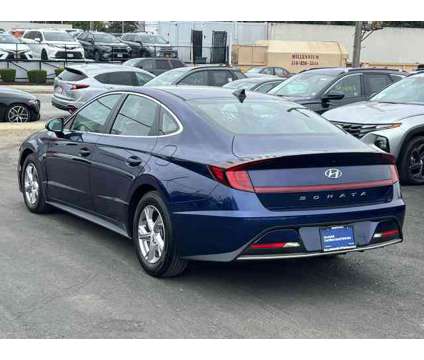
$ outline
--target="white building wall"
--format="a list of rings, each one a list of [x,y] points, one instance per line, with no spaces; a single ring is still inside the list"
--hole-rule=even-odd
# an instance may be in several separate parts
[[[424,29],[416,28],[384,28],[375,32],[363,43],[363,47],[361,53],[361,61],[373,63],[424,63]],[[349,54],[349,59],[352,59],[354,26],[324,25],[292,24],[286,23],[269,23],[269,38],[273,40],[290,40],[313,41],[338,41],[346,48]]]
[[[42,23],[24,22],[16,22],[2,21],[4,22],[0,22],[0,28],[5,29],[3,30],[9,31],[15,29],[34,29],[45,28],[66,29],[71,29],[73,25],[67,24],[46,24]]]

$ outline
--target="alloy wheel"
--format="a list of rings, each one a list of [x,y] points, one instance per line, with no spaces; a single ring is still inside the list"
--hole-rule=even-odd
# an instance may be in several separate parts
[[[411,178],[421,182],[424,181],[424,143],[418,143],[411,151],[410,153],[409,164],[408,170]]]
[[[31,207],[35,207],[37,204],[39,198],[40,190],[38,175],[37,169],[33,163],[29,163],[25,169],[24,180],[24,187],[25,197],[28,203]]]
[[[27,122],[29,119],[29,112],[27,108],[25,106],[21,105],[15,105],[9,109],[7,116],[7,118],[9,122],[18,123]]]
[[[141,252],[145,260],[150,264],[155,264],[160,260],[164,252],[165,242],[165,228],[162,216],[158,209],[152,205],[148,205],[141,211],[138,226],[138,238]]]

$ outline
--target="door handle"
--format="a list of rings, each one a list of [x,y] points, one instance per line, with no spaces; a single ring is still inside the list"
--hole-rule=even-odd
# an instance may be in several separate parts
[[[83,147],[85,148],[81,148],[79,154],[83,157],[88,157],[91,153],[91,151],[87,148]]]
[[[142,163],[142,159],[137,156],[129,156],[131,157],[127,158],[126,162],[129,166],[134,167],[138,166]]]

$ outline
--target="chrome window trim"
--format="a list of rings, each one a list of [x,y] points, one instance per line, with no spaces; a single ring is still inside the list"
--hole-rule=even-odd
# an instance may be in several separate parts
[[[81,107],[76,114],[71,116],[70,120],[73,122],[78,113],[86,107],[101,98],[106,96],[118,94],[135,95],[145,98],[154,102],[168,111],[176,122],[178,126],[178,130],[169,134],[161,135],[150,136],[134,135],[123,135],[107,133],[101,133],[85,131],[76,131],[74,132],[82,133],[93,134],[105,136],[124,137],[131,138],[160,138],[172,136],[180,134],[183,130],[183,125],[175,114],[165,105],[156,99],[144,94],[128,91],[112,91],[114,92],[109,92],[105,94],[101,94],[92,99]]]

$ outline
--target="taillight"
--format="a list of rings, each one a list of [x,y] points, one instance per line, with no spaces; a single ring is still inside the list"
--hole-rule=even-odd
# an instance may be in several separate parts
[[[87,88],[90,86],[87,84],[74,84],[71,86],[71,90],[77,90]]]
[[[399,178],[398,171],[396,165],[391,165],[391,170],[392,180],[393,184],[399,182]]]
[[[223,184],[231,187],[238,190],[246,191],[250,192],[254,192],[254,189],[247,171],[242,169],[236,169],[238,168],[230,169],[232,168],[226,170],[219,167],[213,166],[208,166],[212,174],[217,181]]]

